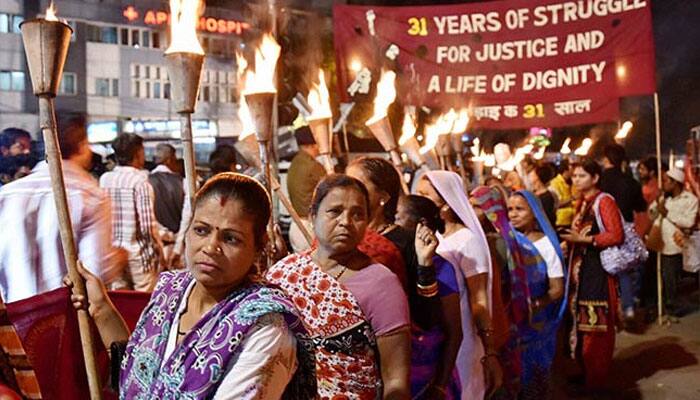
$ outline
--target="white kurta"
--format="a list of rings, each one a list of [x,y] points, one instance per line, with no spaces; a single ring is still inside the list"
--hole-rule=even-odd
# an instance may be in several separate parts
[[[261,400],[275,400],[280,398],[295,372],[297,367],[296,354],[296,340],[281,315],[277,314],[268,314],[260,319],[250,330],[241,344],[241,350],[231,361],[220,385],[212,399],[217,400],[252,399]],[[171,356],[176,347],[180,315],[184,312],[190,292],[195,283],[193,279],[183,297],[169,333],[168,340],[163,359],[163,364]]]

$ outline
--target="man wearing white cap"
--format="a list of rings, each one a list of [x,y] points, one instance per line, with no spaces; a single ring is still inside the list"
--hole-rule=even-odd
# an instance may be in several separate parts
[[[698,210],[698,200],[691,192],[684,190],[685,175],[681,169],[673,168],[663,174],[662,188],[666,197],[660,196],[657,202],[653,203],[650,208],[653,216],[661,218],[661,232],[663,241],[662,256],[662,276],[664,284],[663,294],[667,313],[673,314],[677,305],[675,305],[677,286],[683,264],[682,249],[674,239],[676,232],[692,228],[695,223]]]

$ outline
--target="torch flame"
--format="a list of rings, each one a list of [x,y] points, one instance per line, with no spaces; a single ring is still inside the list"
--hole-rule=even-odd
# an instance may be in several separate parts
[[[593,141],[589,138],[585,138],[587,139],[584,139],[581,145],[575,150],[574,154],[580,156],[586,156],[588,153],[593,143]]]
[[[625,121],[615,136],[615,140],[624,140],[630,132],[634,124],[630,121]]]
[[[203,10],[203,2],[200,0],[170,0],[171,20],[170,31],[171,29],[171,44],[165,52],[165,54],[180,52],[199,54],[204,56],[204,51],[197,37],[196,28],[199,16]]]
[[[409,112],[405,112],[404,117],[402,128],[402,134],[398,142],[399,146],[403,146],[406,142],[414,136],[417,128],[415,123],[414,116]]]
[[[50,21],[58,21],[58,20],[56,16],[56,9],[55,5],[53,1],[51,1],[49,6],[46,11],[45,20]]]
[[[480,139],[478,138],[474,138],[473,143],[471,147],[471,150],[473,157],[478,158],[482,152],[480,150]]]
[[[243,95],[259,93],[276,93],[277,91],[274,84],[275,80],[275,72],[277,61],[279,57],[281,49],[271,33],[267,33],[263,35],[262,40],[259,46],[255,51],[255,64],[254,68],[249,68],[245,70],[245,77],[243,85]]]
[[[239,134],[239,141],[255,133],[256,129],[255,125],[251,117],[250,112],[244,97],[240,96],[239,100],[239,104],[237,114],[241,124],[241,130]]]
[[[241,131],[239,134],[239,141],[255,133],[256,128],[253,121],[247,104],[243,95],[239,95],[237,115],[241,124]],[[247,68],[248,64],[246,59],[240,54],[236,52],[237,68],[237,75],[239,83]]]
[[[465,132],[469,122],[468,108],[461,108],[454,122],[451,134],[461,134]]]
[[[562,146],[560,152],[562,154],[567,155],[571,153],[571,150],[569,146],[571,141],[571,139],[570,138],[566,138],[565,141]]]
[[[328,118],[332,118],[332,114],[330,106],[328,89],[326,85],[324,73],[322,69],[319,69],[319,80],[320,84],[313,83],[313,85],[307,97],[307,103],[311,106],[312,112],[306,119],[307,121]]]
[[[537,160],[541,160],[544,158],[545,152],[545,146],[540,146],[537,151],[534,155],[533,157]]]
[[[448,112],[442,115],[440,119],[440,124],[441,128],[440,135],[446,135],[451,133],[454,129],[455,124],[459,116],[457,112],[452,107]]]
[[[377,84],[377,93],[374,102],[374,114],[366,123],[366,125],[370,125],[375,122],[387,116],[388,114],[388,107],[396,100],[396,93],[395,84],[396,74],[392,71],[383,70],[379,81]]]
[[[438,122],[425,126],[425,138],[426,138],[424,146],[419,149],[419,154],[423,155],[429,152],[437,145],[439,134]]]

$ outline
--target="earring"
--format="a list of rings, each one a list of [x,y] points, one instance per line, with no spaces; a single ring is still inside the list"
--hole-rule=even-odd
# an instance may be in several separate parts
[[[385,205],[385,201],[384,200],[380,200],[380,206],[384,207],[383,206]]]

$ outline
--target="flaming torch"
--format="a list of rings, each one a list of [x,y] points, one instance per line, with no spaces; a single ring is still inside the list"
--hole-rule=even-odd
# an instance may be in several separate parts
[[[586,156],[588,153],[593,143],[592,139],[588,138],[585,138],[581,144],[574,152],[575,155],[580,156]]]
[[[627,121],[623,123],[621,127],[616,134],[614,139],[618,142],[624,142],[626,138],[630,132],[633,127],[633,123],[631,121]]]
[[[560,153],[563,155],[568,156],[572,152],[570,148],[570,144],[571,140],[570,138],[566,138],[560,150]]]
[[[242,125],[242,129],[238,139],[234,146],[243,156],[248,164],[262,171],[263,166],[259,156],[258,147],[256,143],[255,130],[255,126],[251,118],[248,106],[244,98],[239,99],[238,117]],[[309,246],[313,246],[313,237],[302,222],[302,218],[298,214],[285,194],[281,189],[281,186],[274,175],[270,174],[270,187],[275,192],[282,203],[289,213],[291,217],[297,225],[304,236]],[[239,60],[239,69],[245,61]]]
[[[454,121],[451,133],[452,145],[457,157],[459,164],[460,174],[465,183],[467,178],[464,156],[463,157],[464,145],[462,139],[462,135],[466,130],[469,122],[468,109],[466,108],[462,108],[457,115]]]
[[[319,147],[319,152],[324,164],[327,173],[332,174],[334,169],[331,157],[332,147],[332,113],[330,108],[329,93],[325,82],[325,78],[323,70],[319,68],[319,84],[314,83],[307,97],[307,102],[312,110],[311,114],[306,118],[314,138]]]
[[[419,143],[415,137],[415,133],[417,128],[413,113],[416,108],[410,107],[406,107],[402,127],[402,134],[398,142],[399,147],[418,168],[425,166],[425,161],[420,151],[420,147]]]
[[[261,165],[264,171],[268,191],[272,194],[271,177],[272,173],[269,159],[270,151],[269,147],[272,136],[272,112],[277,91],[274,84],[276,64],[281,50],[271,33],[265,33],[262,38],[260,45],[255,51],[255,65],[252,69],[247,63],[243,75],[242,94],[250,111],[250,115],[255,127],[255,133],[258,144]]]
[[[171,82],[171,96],[175,111],[180,115],[181,133],[181,139],[183,146],[188,198],[191,206],[196,190],[196,176],[191,115],[195,110],[204,58],[204,52],[197,38],[196,31],[197,20],[203,4],[200,0],[170,0],[171,18],[171,44],[165,52],[166,64]]]
[[[377,139],[385,150],[390,153],[391,158],[394,165],[400,168],[403,164],[399,153],[397,150],[397,146],[388,117],[388,107],[395,101],[396,95],[395,83],[396,75],[393,71],[382,71],[381,77],[377,85],[377,93],[374,102],[374,111],[373,115],[366,123],[366,125]]]
[[[392,71],[382,71],[381,77],[377,85],[377,93],[374,102],[374,111],[373,115],[365,124],[377,139],[385,150],[389,153],[393,164],[397,168],[404,193],[409,194],[407,185],[400,171],[403,167],[403,163],[399,152],[397,143],[394,137],[388,115],[388,108],[396,100],[396,93],[395,84],[396,74]]]
[[[58,135],[56,124],[54,102],[59,86],[70,42],[72,31],[70,26],[56,18],[53,1],[46,13],[46,18],[29,19],[20,25],[21,32],[34,94],[38,97],[39,107],[40,127],[45,144],[46,159],[49,165],[50,178],[59,222],[59,228],[64,257],[70,278],[73,283],[73,294],[86,296],[85,284],[77,268],[77,256],[64,181],[60,149],[58,143]],[[90,399],[101,399],[101,392],[93,350],[93,342],[90,329],[90,317],[86,309],[82,309],[77,312],[83,355],[87,373]]]
[[[449,170],[450,162],[452,151],[451,134],[457,114],[454,109],[450,109],[448,112],[439,116],[434,126],[438,135],[435,149],[440,160],[441,169]]]

